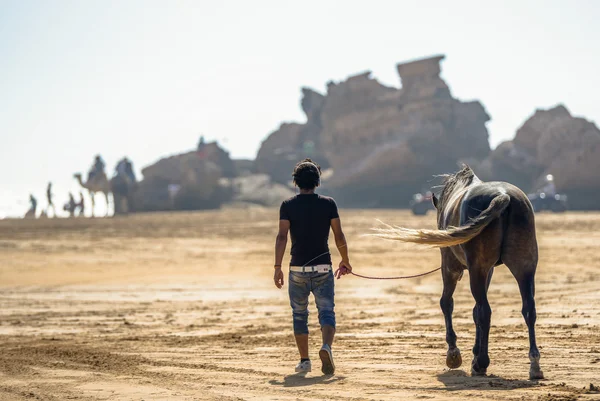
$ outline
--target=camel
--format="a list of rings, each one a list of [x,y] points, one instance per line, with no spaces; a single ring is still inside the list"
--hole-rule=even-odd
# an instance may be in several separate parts
[[[132,196],[138,184],[125,174],[118,174],[110,180],[110,186],[113,194],[114,210],[114,214],[126,214],[132,211],[133,202],[132,200]]]
[[[84,183],[82,179],[82,175],[79,173],[74,174],[74,177],[79,183],[82,187],[87,189],[90,195],[92,205],[91,208],[92,213],[92,217],[94,217],[95,204],[95,200],[94,196],[96,192],[103,193],[105,197],[107,209],[106,216],[108,216],[109,204],[109,193],[111,193],[110,182],[109,182],[105,173],[101,172],[96,174],[92,179]]]

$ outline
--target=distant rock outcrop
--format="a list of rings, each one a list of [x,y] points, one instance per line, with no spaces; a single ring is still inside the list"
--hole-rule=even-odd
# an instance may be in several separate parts
[[[307,124],[285,124],[264,141],[257,158],[257,170],[269,174],[278,182],[289,182],[291,169],[296,162],[304,157],[311,157],[325,167],[332,167],[333,173],[326,183],[325,190],[336,195],[342,195],[339,200],[341,204],[363,206],[405,206],[413,193],[426,187],[433,174],[455,170],[458,160],[469,157],[484,159],[489,153],[488,133],[485,124],[490,118],[479,101],[462,102],[452,97],[449,88],[440,77],[440,61],[445,57],[437,56],[397,65],[403,88],[387,87],[370,77],[370,72],[359,74],[339,83],[329,83],[326,97],[305,89],[302,105],[307,117]],[[302,146],[307,140],[315,145],[311,156],[302,151]]]
[[[465,157],[485,158],[489,152],[488,134],[485,124],[490,118],[480,103],[476,101],[465,103],[453,98],[448,87],[440,77],[440,62],[444,56],[439,56],[397,65],[402,82],[402,89],[386,87],[370,77],[369,72],[358,75],[338,84],[330,84],[322,115],[323,126],[322,141],[326,155],[334,171],[334,176],[327,182],[336,192],[351,195],[347,198],[359,203],[376,201],[375,206],[403,206],[412,193],[421,189],[434,174],[455,169],[458,160]]]
[[[279,129],[269,135],[263,142],[256,157],[255,166],[257,172],[270,175],[275,182],[289,185],[291,181],[291,174],[296,163],[300,160],[308,157],[319,161],[323,169],[329,165],[324,157],[320,141],[321,126],[321,112],[324,100],[324,96],[308,88],[302,88],[303,96],[301,106],[307,117],[307,122],[303,124],[293,123],[283,123]]]
[[[216,141],[205,143],[202,137],[197,149],[197,153],[200,158],[211,162],[220,167],[223,177],[231,178],[237,176],[237,172],[236,163],[230,157],[229,153],[219,145]]]
[[[295,192],[288,186],[273,182],[269,176],[265,174],[255,174],[237,177],[232,180],[234,193],[233,202],[251,203],[264,206],[277,207],[281,205],[281,202],[293,196]]]
[[[595,124],[583,118],[572,116],[564,106],[560,105],[548,110],[538,110],[519,128],[513,141],[504,142],[497,147],[486,160],[475,166],[481,178],[509,181],[526,191],[531,191],[538,187],[546,174],[552,174],[558,191],[566,193],[569,197],[569,207],[577,209],[598,209],[600,205],[600,131]]]
[[[223,203],[231,199],[232,191],[224,177],[234,173],[234,164],[226,153],[214,142],[199,146],[199,150],[164,158],[142,170],[144,178],[139,184],[135,193],[135,199],[136,211],[183,210],[195,210],[217,208]]]

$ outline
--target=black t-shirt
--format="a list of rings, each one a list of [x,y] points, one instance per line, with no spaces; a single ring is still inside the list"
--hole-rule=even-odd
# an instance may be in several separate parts
[[[332,198],[314,194],[299,194],[283,202],[280,209],[280,220],[290,220],[290,229],[292,244],[290,266],[303,266],[307,263],[311,266],[321,264],[331,264],[331,257],[329,253],[328,240],[331,220],[339,217],[337,205]]]

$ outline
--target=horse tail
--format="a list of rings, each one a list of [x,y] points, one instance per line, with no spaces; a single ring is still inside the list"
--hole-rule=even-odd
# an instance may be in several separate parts
[[[401,227],[389,226],[386,228],[374,229],[378,232],[372,236],[374,236],[385,239],[429,245],[435,247],[449,247],[459,245],[469,241],[481,233],[492,221],[500,216],[510,203],[510,196],[507,194],[501,194],[492,199],[488,207],[476,217],[470,220],[464,225],[457,227],[449,227],[443,230],[410,229]]]

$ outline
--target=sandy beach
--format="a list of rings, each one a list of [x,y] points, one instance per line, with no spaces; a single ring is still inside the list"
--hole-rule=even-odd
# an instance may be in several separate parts
[[[472,319],[473,300],[465,278],[460,282],[455,297],[454,324],[464,362],[460,369],[450,371],[445,365],[446,346],[443,315],[438,305],[442,286],[439,272],[419,279],[396,281],[369,281],[349,276],[335,282],[338,329],[334,350],[338,372],[332,377],[322,376],[318,368],[319,329],[314,304],[310,304],[311,354],[316,368],[304,378],[292,373],[298,359],[293,338],[287,288],[276,290],[272,280],[273,250],[278,210],[255,207],[191,213],[160,213],[101,219],[0,220],[0,400],[396,400],[405,399],[454,400],[539,400],[556,401],[598,399],[600,395],[590,384],[600,387],[600,213],[539,214],[537,220],[540,260],[537,277],[537,332],[546,380],[528,381],[528,342],[517,284],[504,265],[497,268],[488,294],[493,312],[490,339],[490,364],[487,377],[470,377],[470,363],[475,329]],[[361,274],[386,276],[421,273],[439,266],[439,251],[410,244],[393,243],[362,236],[380,220],[409,227],[434,228],[434,214],[416,218],[407,211],[383,210],[341,210],[354,270]],[[333,250],[335,264],[340,260]]]

